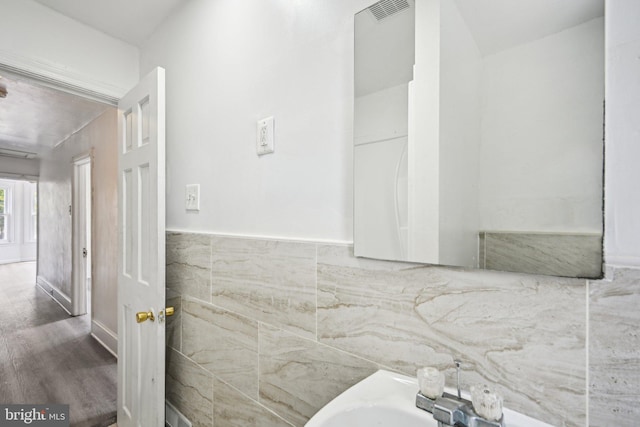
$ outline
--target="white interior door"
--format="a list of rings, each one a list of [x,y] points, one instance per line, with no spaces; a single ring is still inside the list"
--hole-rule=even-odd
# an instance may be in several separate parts
[[[91,240],[91,158],[89,154],[73,159],[73,198],[72,233],[73,237],[72,246],[72,279],[73,283],[72,292],[72,315],[81,315],[90,312],[90,294],[91,260],[90,256]]]
[[[85,272],[83,278],[86,295],[86,310],[87,314],[91,314],[92,304],[91,289],[92,283],[92,164],[90,160],[84,167],[85,171],[84,206],[84,213],[85,219],[84,230],[85,236],[82,256],[83,254]]]
[[[165,88],[164,69],[156,68],[119,102],[118,121],[119,144],[118,149],[118,183],[119,205],[118,227],[119,241],[118,288],[118,416],[117,422],[119,427],[137,426],[164,427],[165,373],[165,326],[164,322],[165,286]]]

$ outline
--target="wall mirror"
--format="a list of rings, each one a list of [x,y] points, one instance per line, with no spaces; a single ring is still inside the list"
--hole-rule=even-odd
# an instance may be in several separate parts
[[[354,178],[354,252],[362,257],[572,277],[602,277],[604,40],[604,0],[382,0],[355,15]]]

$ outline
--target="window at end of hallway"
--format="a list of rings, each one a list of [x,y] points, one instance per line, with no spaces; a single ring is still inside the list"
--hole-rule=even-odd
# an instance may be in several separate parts
[[[29,218],[29,228],[26,241],[33,242],[37,241],[37,214],[38,206],[37,187],[37,183],[28,183],[28,196],[30,201]]]
[[[10,224],[11,204],[11,190],[7,187],[0,187],[0,243],[5,243],[9,242],[9,228]]]

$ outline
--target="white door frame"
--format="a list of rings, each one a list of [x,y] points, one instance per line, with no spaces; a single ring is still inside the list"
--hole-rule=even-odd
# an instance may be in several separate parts
[[[85,153],[73,158],[72,191],[72,287],[71,294],[72,310],[71,314],[75,316],[86,314],[88,309],[87,298],[87,277],[92,277],[91,271],[92,269],[90,253],[91,253],[92,211],[93,204],[91,187],[92,179],[92,153]],[[83,175],[80,170],[88,166],[88,175]],[[86,256],[82,255],[85,249]],[[90,191],[86,191],[88,186]]]

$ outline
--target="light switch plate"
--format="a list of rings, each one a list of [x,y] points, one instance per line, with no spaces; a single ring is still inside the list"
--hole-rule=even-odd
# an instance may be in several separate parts
[[[200,184],[190,184],[186,186],[186,210],[199,211],[200,209]]]
[[[258,155],[262,155],[274,152],[274,117],[268,117],[257,122],[257,129],[256,150]]]

